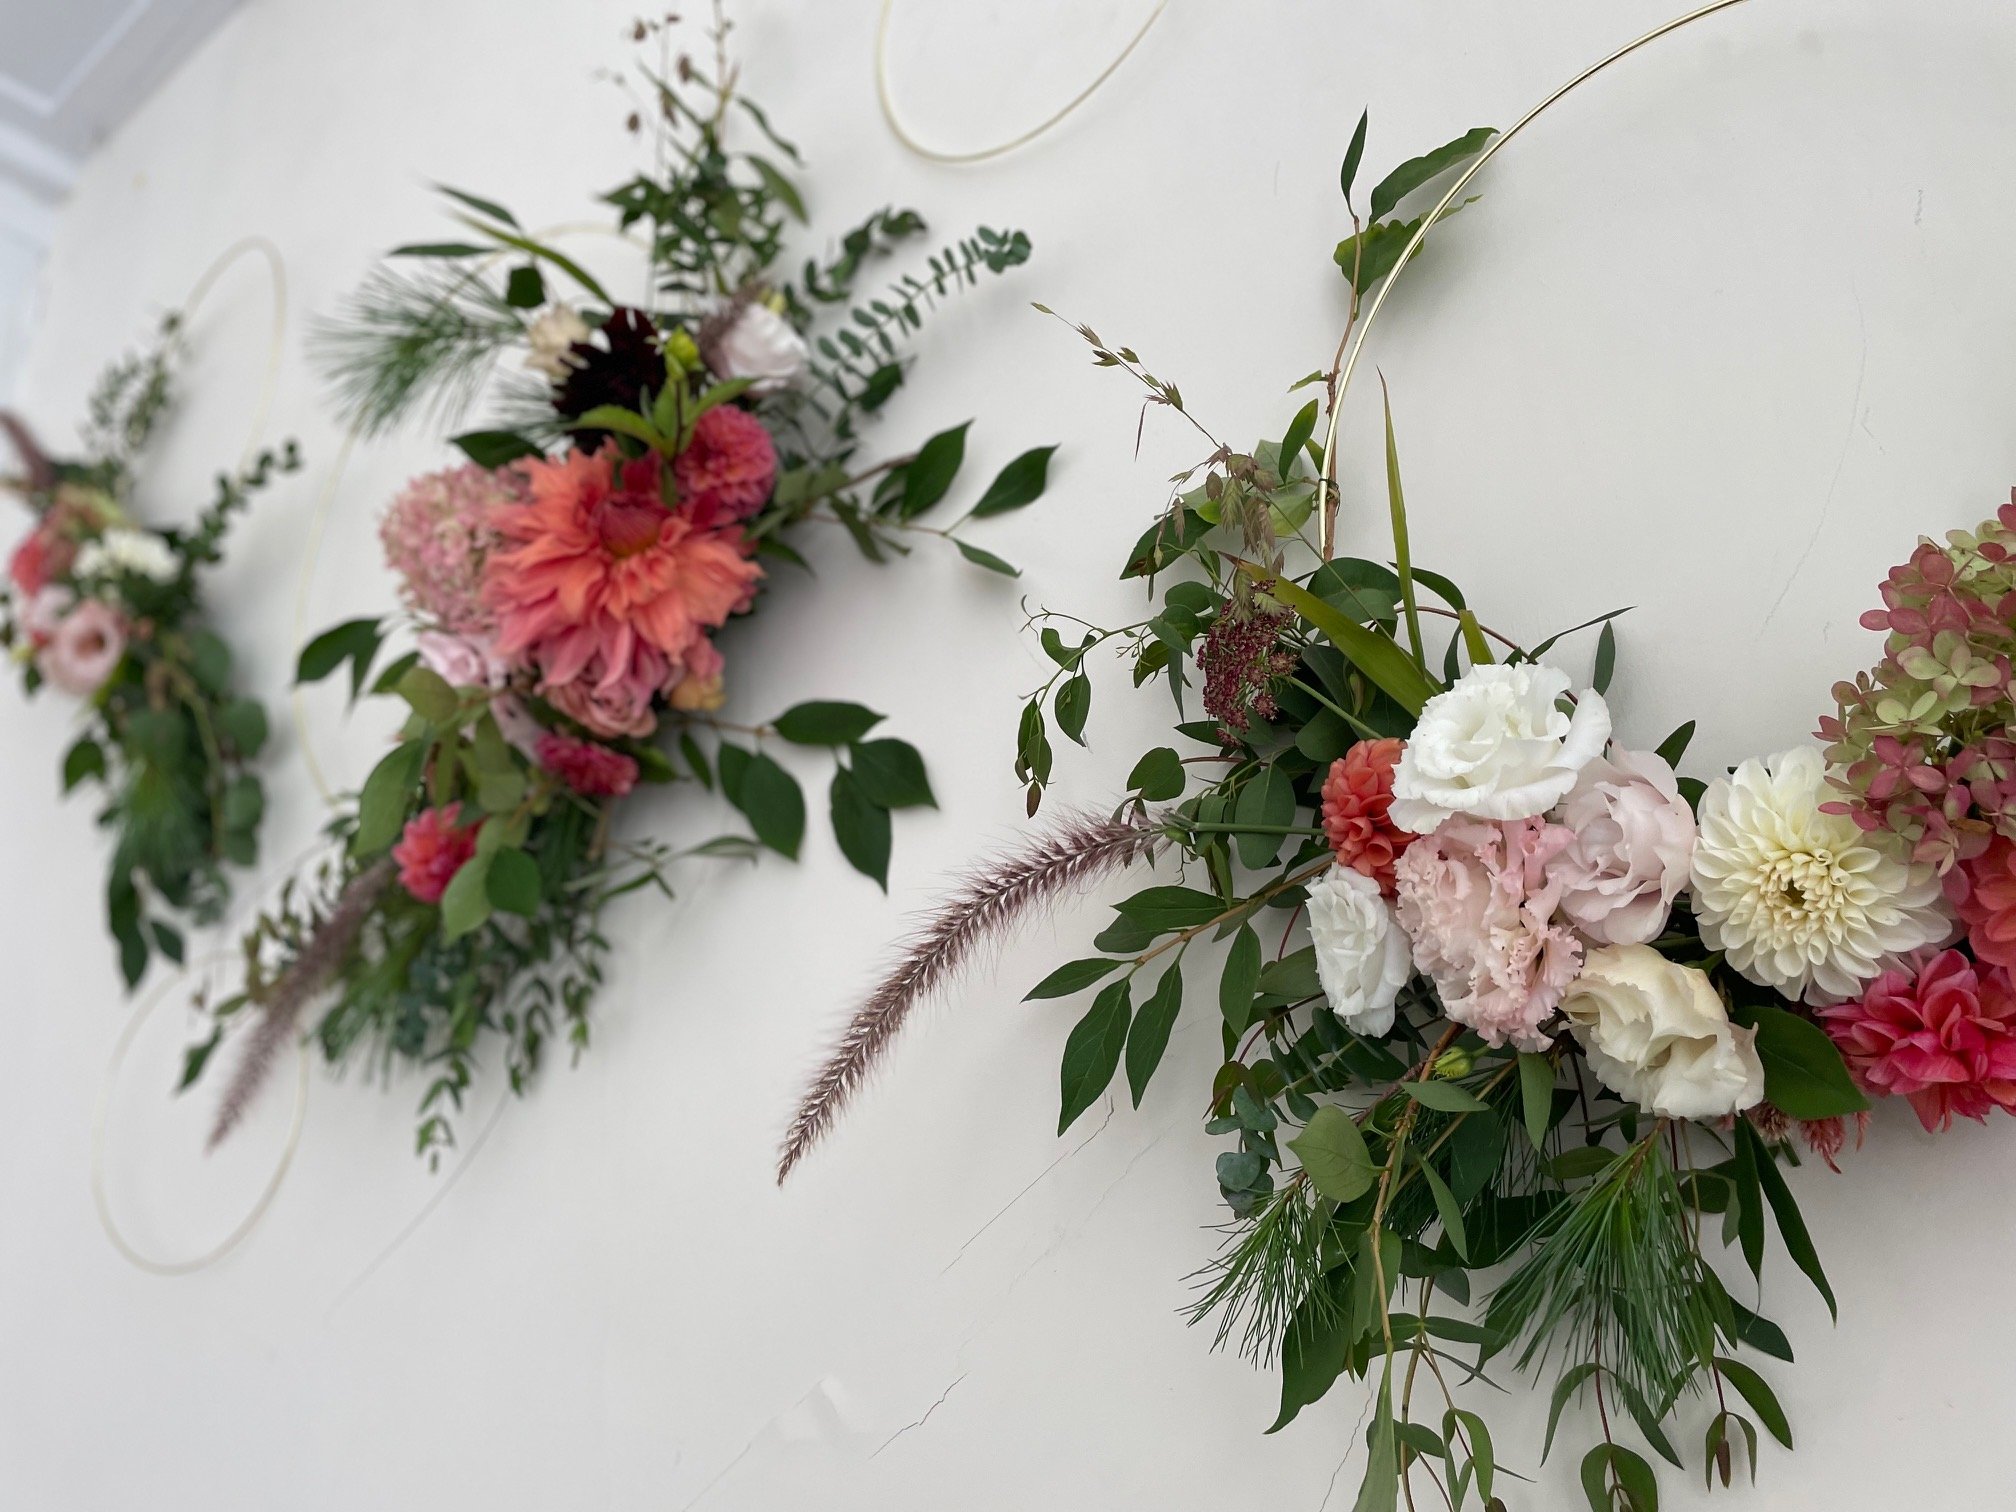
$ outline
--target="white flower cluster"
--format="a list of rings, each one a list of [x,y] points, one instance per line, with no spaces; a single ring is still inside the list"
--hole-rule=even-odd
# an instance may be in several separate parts
[[[179,559],[163,537],[152,531],[127,527],[113,527],[78,548],[73,570],[79,579],[104,579],[127,575],[164,583],[173,579],[180,569]]]

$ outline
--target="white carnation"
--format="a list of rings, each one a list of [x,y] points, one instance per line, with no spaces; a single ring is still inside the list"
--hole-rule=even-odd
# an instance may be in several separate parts
[[[1445,819],[1458,814],[1493,820],[1521,819],[1545,813],[1570,792],[1583,768],[1601,754],[1611,732],[1610,716],[1601,695],[1589,689],[1579,694],[1572,716],[1557,706],[1570,689],[1567,674],[1546,665],[1475,666],[1448,690],[1428,700],[1396,768],[1390,817],[1393,825],[1416,834],[1431,834]]]
[[[564,379],[576,364],[571,349],[577,344],[587,342],[592,334],[589,326],[574,308],[564,303],[555,303],[544,310],[531,322],[526,334],[529,351],[524,366],[557,383]]]
[[[1764,1094],[1764,1071],[1754,1046],[1755,1030],[1733,1026],[1721,999],[1704,972],[1670,961],[1647,945],[1606,946],[1588,952],[1581,974],[1564,995],[1561,1008],[1596,1077],[1609,1089],[1660,1116],[1700,1120],[1731,1115],[1756,1104]]]
[[[718,325],[711,321],[704,335],[705,356],[711,369],[722,379],[753,379],[749,392],[757,396],[779,392],[796,382],[806,372],[811,354],[804,339],[787,318],[760,301],[749,299]]]
[[[83,544],[78,550],[73,569],[78,578],[109,578],[127,574],[158,582],[171,581],[181,569],[179,559],[164,538],[155,532],[127,527],[114,527]]]
[[[1695,910],[1703,940],[1742,975],[1792,998],[1818,1002],[1852,998],[1896,957],[1946,939],[1952,928],[1935,870],[1909,864],[1890,835],[1863,832],[1849,815],[1822,813],[1821,804],[1832,799],[1821,752],[1804,746],[1761,761],[1752,758],[1709,787],[1702,799],[1692,869]]]
[[[1375,880],[1340,864],[1309,885],[1306,909],[1320,983],[1331,1008],[1356,1033],[1381,1036],[1393,1027],[1397,995],[1412,974],[1409,946]]]

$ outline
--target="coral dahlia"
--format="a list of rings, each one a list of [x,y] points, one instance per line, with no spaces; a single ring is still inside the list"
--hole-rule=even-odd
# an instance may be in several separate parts
[[[706,529],[685,509],[669,509],[663,501],[661,467],[656,456],[627,462],[611,445],[597,452],[524,463],[530,499],[493,508],[488,518],[503,540],[484,562],[483,600],[498,618],[497,653],[536,669],[542,693],[597,734],[642,733],[649,730],[649,695],[676,681],[712,630],[749,603],[761,573],[734,532]]]
[[[1388,814],[1392,799],[1393,773],[1405,746],[1399,739],[1361,740],[1331,766],[1321,791],[1322,823],[1329,842],[1340,863],[1376,881],[1389,898],[1394,892],[1394,865],[1399,855],[1417,836],[1391,823]]]
[[[1820,1009],[1820,1015],[1858,1084],[1873,1094],[1905,1096],[1928,1132],[1946,1129],[1955,1115],[1982,1121],[1996,1107],[2016,1112],[2016,989],[1999,967],[1979,972],[1962,951],[1946,950],[1934,957],[1914,978],[1902,971],[1885,971],[1874,980],[1860,1001]]]

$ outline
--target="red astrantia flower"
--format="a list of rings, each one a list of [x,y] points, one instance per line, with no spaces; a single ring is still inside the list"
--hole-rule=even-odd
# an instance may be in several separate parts
[[[591,797],[619,797],[630,793],[640,771],[635,760],[604,745],[579,739],[557,732],[547,732],[537,741],[536,752],[540,766],[565,782],[575,793]]]
[[[1982,1121],[1996,1107],[2016,1112],[2016,988],[2002,969],[1979,972],[1962,951],[1948,949],[1935,957],[1913,978],[1902,971],[1886,971],[1871,983],[1861,1001],[1820,1009],[1819,1013],[1858,1085],[1871,1094],[1905,1096],[1928,1132],[1946,1129],[1956,1115]]]
[[[1969,945],[1978,960],[2016,971],[2016,845],[1997,834],[1982,853],[1956,865],[1945,878],[1947,896],[1966,925]]]
[[[688,445],[673,461],[673,476],[678,487],[682,512],[689,514],[699,529],[710,529],[743,520],[761,508],[770,495],[779,463],[770,433],[752,413],[732,405],[720,405],[701,414]]]
[[[452,802],[441,808],[425,810],[408,822],[399,842],[392,848],[391,856],[399,865],[399,883],[417,900],[426,904],[438,903],[456,873],[473,857],[478,839],[475,827],[458,827],[460,803]]]
[[[1322,821],[1327,838],[1340,863],[1375,880],[1388,897],[1395,891],[1394,866],[1400,854],[1417,836],[1393,825],[1388,817],[1393,791],[1393,774],[1405,745],[1398,739],[1360,741],[1332,765],[1322,788]]]

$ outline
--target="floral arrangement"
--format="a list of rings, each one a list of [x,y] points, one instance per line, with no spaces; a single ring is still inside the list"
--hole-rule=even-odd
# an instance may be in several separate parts
[[[1782,1166],[1836,1161],[1863,1136],[1873,1098],[1905,1097],[1928,1131],[2016,1107],[2016,739],[2016,502],[1974,532],[1921,542],[1863,623],[1888,635],[1879,667],[1839,687],[1819,739],[1702,781],[1680,774],[1693,722],[1654,742],[1615,727],[1604,697],[1617,665],[1613,613],[1526,647],[1490,629],[1454,582],[1412,562],[1391,410],[1385,427],[1391,557],[1335,555],[1336,483],[1316,426],[1338,404],[1344,347],[1280,435],[1243,451],[1220,442],[1132,352],[1081,328],[1101,365],[1121,368],[1206,436],[1211,449],[1130,554],[1123,573],[1150,591],[1143,618],[1114,630],[1038,616],[1054,672],[1023,709],[1015,764],[1034,810],[1052,776],[1051,729],[1083,739],[1095,650],[1117,650],[1135,685],[1163,682],[1176,700],[1180,741],[1143,754],[1115,811],[1077,814],[972,878],[929,923],[851,1024],[790,1125],[780,1180],[819,1138],[919,1001],[1009,924],[1076,887],[1164,857],[1183,873],[1125,897],[1087,955],[1051,972],[1029,998],[1092,997],[1063,1044],[1060,1133],[1123,1078],[1138,1106],[1197,982],[1223,1040],[1207,1103],[1228,1237],[1203,1272],[1192,1316],[1281,1374],[1279,1430],[1347,1373],[1372,1387],[1359,1508],[1506,1506],[1513,1475],[1463,1387],[1505,1365],[1550,1385],[1546,1455],[1572,1404],[1593,1405],[1579,1479],[1596,1511],[1657,1508],[1654,1460],[1691,1461],[1720,1484],[1792,1430],[1758,1359],[1792,1360],[1786,1335],[1755,1307],[1769,1228],[1832,1311],[1835,1300]],[[1479,152],[1481,131],[1394,170],[1336,254],[1357,308],[1425,228],[1399,212],[1409,195]],[[1594,636],[1585,679],[1552,659],[1574,633]],[[1348,208],[1365,129],[1361,122],[1342,174]]]
[[[1052,447],[1013,460],[951,525],[926,518],[950,497],[964,458],[966,424],[881,461],[862,458],[862,430],[908,376],[902,345],[939,298],[1027,259],[1027,237],[983,228],[872,298],[857,292],[872,265],[925,228],[915,211],[880,209],[794,278],[781,265],[789,226],[806,208],[785,167],[799,156],[739,90],[718,14],[715,59],[648,70],[632,129],[654,121],[657,166],[602,197],[649,243],[654,305],[622,305],[580,264],[524,230],[503,205],[450,190],[472,241],[407,246],[394,255],[420,272],[375,272],[323,348],[350,415],[367,432],[424,407],[459,409],[508,353],[519,359],[498,392],[499,422],[454,438],[467,461],[413,481],[390,505],[379,530],[415,645],[380,671],[376,660],[394,625],[374,617],[340,624],[303,648],[298,676],[312,682],[348,667],[353,697],[370,688],[407,704],[404,728],[333,826],[341,848],[247,935],[245,987],[213,1005],[214,1031],[190,1056],[192,1081],[232,1023],[252,1023],[215,1127],[227,1132],[313,1001],[327,1000],[311,1034],[329,1061],[424,1069],[418,1148],[440,1148],[487,1044],[498,1046],[514,1089],[523,1090],[555,1033],[583,1048],[608,946],[598,921],[604,904],[641,887],[670,891],[665,868],[680,856],[798,855],[807,821],[803,789],[774,753],[777,743],[831,754],[830,818],[839,849],[857,870],[886,886],[893,811],[934,802],[921,755],[856,702],[804,702],[759,725],[727,721],[728,637],[780,578],[808,566],[800,531],[829,526],[876,562],[949,541],[971,564],[1012,577],[1016,569],[959,533],[966,524],[1025,507],[1043,492]],[[749,826],[683,852],[616,836],[616,805],[641,784],[716,790]],[[667,24],[639,23],[638,41],[664,44]]]
[[[10,650],[31,696],[47,684],[78,703],[86,724],[62,760],[63,791],[96,781],[108,796],[98,822],[113,834],[106,913],[128,987],[138,984],[156,953],[181,962],[187,925],[215,923],[229,899],[227,867],[253,864],[264,806],[264,787],[251,765],[266,741],[269,726],[261,702],[235,689],[231,649],[207,624],[199,575],[220,561],[231,521],[272,478],[299,465],[293,446],[259,455],[242,474],[218,476],[214,499],[189,527],[152,528],[134,517],[132,499],[137,459],[172,401],[172,367],[180,342],[180,319],[170,316],[154,346],[109,367],[91,392],[82,459],[52,458],[17,417],[0,415],[23,471],[0,482],[28,506],[35,521],[13,551],[0,592],[0,642]]]

